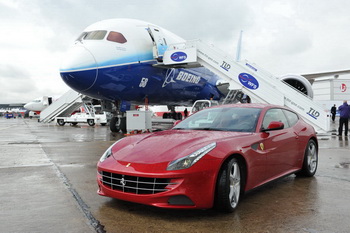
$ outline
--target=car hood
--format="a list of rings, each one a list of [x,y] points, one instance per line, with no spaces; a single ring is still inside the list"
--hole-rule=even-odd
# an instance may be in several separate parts
[[[251,133],[228,132],[216,131],[188,130],[169,130],[154,133],[131,136],[125,138],[113,146],[112,151],[114,159],[120,162],[141,163],[146,164],[168,162],[186,156],[207,145],[213,142],[217,142],[218,143],[229,138],[241,137],[245,135],[251,135]]]

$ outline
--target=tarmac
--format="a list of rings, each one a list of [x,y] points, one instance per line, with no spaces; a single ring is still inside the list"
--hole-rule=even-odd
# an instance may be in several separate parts
[[[319,166],[314,178],[297,178],[292,175],[269,184],[246,194],[235,212],[230,214],[223,214],[213,210],[181,210],[161,209],[99,196],[97,192],[96,173],[96,164],[103,152],[114,142],[125,135],[111,133],[108,126],[90,126],[83,124],[76,126],[59,126],[54,123],[46,124],[38,123],[36,119],[8,119],[0,118],[0,176],[2,181],[0,185],[0,232],[145,232],[304,232],[314,233],[333,232],[350,232],[350,170],[350,137],[336,137],[337,122],[331,123],[332,133],[319,135]]]

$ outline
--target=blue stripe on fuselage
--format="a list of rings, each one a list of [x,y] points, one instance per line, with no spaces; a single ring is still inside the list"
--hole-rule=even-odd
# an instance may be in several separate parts
[[[64,71],[61,75],[65,82],[74,89],[94,98],[113,100],[124,100],[137,103],[143,103],[146,96],[151,104],[183,104],[192,102],[198,99],[208,99],[213,96],[216,99],[220,99],[222,95],[215,86],[218,77],[205,68],[183,69],[166,69],[156,68],[152,66],[156,61],[152,60],[153,61],[122,65],[115,65],[98,69],[98,77],[95,83],[87,90],[79,90],[78,80],[74,80],[74,85],[65,78],[71,75],[80,76],[75,73],[80,71]],[[94,75],[94,70],[85,70],[83,75]],[[183,77],[187,75],[193,75],[190,77]],[[83,77],[80,82],[85,82]],[[193,76],[199,76],[198,80]]]

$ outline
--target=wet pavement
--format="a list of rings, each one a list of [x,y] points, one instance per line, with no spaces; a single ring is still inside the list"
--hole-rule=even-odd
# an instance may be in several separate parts
[[[6,119],[0,118],[0,176],[2,181],[0,185],[0,211],[1,232],[200,232],[307,232],[311,233],[326,232],[350,232],[350,138],[328,134],[319,136],[319,166],[315,178],[297,178],[293,175],[248,193],[241,202],[237,210],[231,214],[224,214],[211,210],[169,210],[125,202],[96,195],[96,164],[103,152],[115,141],[124,135],[110,133],[108,127],[81,125],[74,127],[67,125],[62,127],[54,124],[40,124],[34,119]],[[332,127],[337,128],[336,124],[332,123]]]

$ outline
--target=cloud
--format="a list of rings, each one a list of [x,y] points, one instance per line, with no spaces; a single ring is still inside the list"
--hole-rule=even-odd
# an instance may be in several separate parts
[[[15,67],[10,65],[0,65],[1,89],[0,94],[0,98],[2,103],[18,102],[23,102],[26,98],[20,94],[25,95],[28,91],[35,90],[35,85],[34,83],[24,70],[19,67]],[[15,100],[11,98],[16,97]]]

